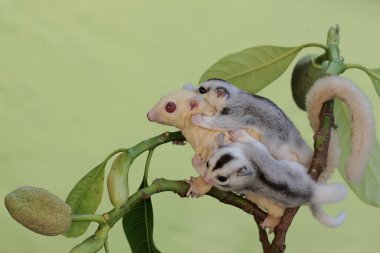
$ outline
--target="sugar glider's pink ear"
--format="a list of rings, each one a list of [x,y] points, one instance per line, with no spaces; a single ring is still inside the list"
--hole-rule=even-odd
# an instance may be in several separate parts
[[[237,176],[248,176],[253,174],[253,172],[248,170],[249,169],[245,166],[244,166],[240,168],[239,168],[237,172],[236,173]]]
[[[223,87],[219,87],[215,89],[216,94],[218,98],[223,98],[229,95],[228,91]]]
[[[191,98],[190,97],[189,102],[190,109],[191,111],[193,110],[199,108],[199,107],[201,103],[201,98],[199,96],[195,96]]]

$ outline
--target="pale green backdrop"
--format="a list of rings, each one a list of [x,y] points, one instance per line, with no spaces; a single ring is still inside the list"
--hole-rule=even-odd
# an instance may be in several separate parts
[[[133,145],[143,139],[173,129],[148,122],[145,115],[152,105],[164,94],[179,87],[186,82],[196,82],[205,69],[222,56],[255,45],[271,44],[285,46],[293,46],[308,42],[325,42],[328,27],[337,23],[341,26],[342,54],[348,62],[358,62],[370,67],[380,67],[380,2],[373,0],[356,1],[352,0],[222,1],[213,0],[111,1],[54,1],[0,0],[0,198],[22,184],[47,188],[64,199],[76,181],[114,149]],[[208,197],[200,199],[181,199],[170,192],[153,196],[155,216],[155,240],[158,247],[164,252],[261,252],[257,230],[252,218],[239,210],[223,205]],[[380,225],[380,210],[363,204],[350,192],[349,199],[327,210],[332,213],[344,208],[348,213],[348,220],[342,227],[335,229],[325,228],[313,219],[307,208],[302,209],[288,235],[288,252],[373,252],[378,250],[378,229]],[[0,253],[30,252],[66,252],[94,231],[95,226],[90,226],[90,232],[80,238],[44,237],[30,232],[12,220],[1,203],[0,208]],[[190,163],[192,151],[189,146],[181,147],[166,145],[157,150],[152,162],[150,180],[159,177],[182,179],[196,174]],[[291,69],[261,94],[274,100],[302,129],[303,135],[311,142],[311,133],[304,113],[297,109],[291,99],[289,89]],[[346,74],[363,87],[374,103],[376,116],[380,116],[379,101],[367,77],[356,70]],[[119,223],[110,233],[111,252],[130,252]],[[141,158],[132,169],[131,183],[134,190],[140,181],[143,163]],[[100,212],[108,211],[110,204],[105,196]],[[318,51],[306,50],[302,54]],[[333,180],[341,180],[337,174]]]

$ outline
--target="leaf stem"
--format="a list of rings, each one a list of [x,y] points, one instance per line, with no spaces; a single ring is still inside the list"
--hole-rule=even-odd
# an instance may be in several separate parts
[[[132,147],[127,150],[128,154],[135,158],[142,154],[143,152],[156,148],[156,147],[165,143],[177,140],[185,140],[185,139],[180,131],[176,131],[178,132],[167,132],[143,141]]]
[[[101,215],[95,214],[91,215],[87,214],[85,215],[71,215],[71,218],[72,222],[86,222],[90,221],[100,223],[98,224],[103,225],[107,224],[107,222],[105,218]]]
[[[345,68],[348,69],[350,69],[355,68],[363,71],[369,75],[369,76],[374,78],[378,80],[380,80],[380,76],[375,73],[369,69],[359,64],[345,64]]]
[[[303,45],[302,44],[301,48],[313,47],[317,47],[322,49],[327,50],[328,48],[326,45],[318,43],[307,43]]]
[[[106,237],[104,245],[105,253],[109,253],[109,248],[108,235],[107,238]]]
[[[115,150],[107,156],[104,160],[103,163],[107,162],[110,158],[118,153],[123,152],[124,152],[128,149],[122,148],[120,148]]]
[[[147,150],[152,150],[156,147],[165,143],[177,140],[185,140],[185,139],[180,131],[176,131],[178,132],[167,132],[143,141],[130,148],[126,149],[127,148],[121,148],[117,149],[112,152],[104,159],[103,163],[105,163],[113,156],[118,153],[123,152],[128,152],[128,154],[132,156],[133,160]]]
[[[368,69],[365,67],[359,64],[345,64],[346,69],[350,69],[354,68],[362,70],[368,73]]]
[[[149,168],[151,159],[153,154],[154,148],[149,150],[148,155],[146,161],[144,172],[143,181],[144,179],[144,185],[147,185],[147,180]]]

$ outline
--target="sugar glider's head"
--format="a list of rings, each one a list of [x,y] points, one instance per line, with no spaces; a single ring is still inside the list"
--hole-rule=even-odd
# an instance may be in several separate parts
[[[215,150],[209,159],[206,164],[206,172],[203,177],[206,182],[222,190],[227,191],[235,191],[237,192],[246,189],[248,185],[252,182],[251,178],[255,176],[255,172],[257,171],[254,167],[256,165],[249,161],[243,151],[242,146],[237,143],[221,146]]]
[[[180,129],[184,126],[185,121],[189,121],[191,116],[196,113],[201,113],[204,107],[205,102],[202,97],[198,95],[193,91],[186,89],[182,89],[170,93],[161,98],[155,106],[148,112],[147,117],[149,121],[158,123],[166,125],[174,126]]]
[[[214,78],[216,79],[210,79],[200,84],[198,88],[196,90],[197,94],[203,96],[206,101],[211,105],[215,107],[219,112],[224,106],[225,101],[232,96],[233,96],[238,93],[239,89],[228,82],[222,79],[218,79]]]

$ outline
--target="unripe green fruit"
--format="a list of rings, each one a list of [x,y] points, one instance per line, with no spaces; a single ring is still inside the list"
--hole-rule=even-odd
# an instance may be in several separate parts
[[[113,163],[107,179],[107,187],[109,195],[110,200],[113,205],[117,209],[128,201],[129,194],[128,177],[129,169],[134,159],[125,152],[124,152],[115,158]]]
[[[52,236],[61,234],[65,232],[70,228],[71,222],[71,208],[62,200],[45,189],[28,186],[24,186],[17,189],[5,196],[5,203],[6,207],[13,218],[22,225],[35,232],[40,234]]]
[[[306,95],[308,91],[315,81],[324,76],[325,71],[327,66],[320,63],[324,60],[324,55],[320,56],[314,55],[306,55],[298,61],[293,70],[291,81],[291,85],[293,98],[298,107],[303,110],[306,110],[305,99]]]

